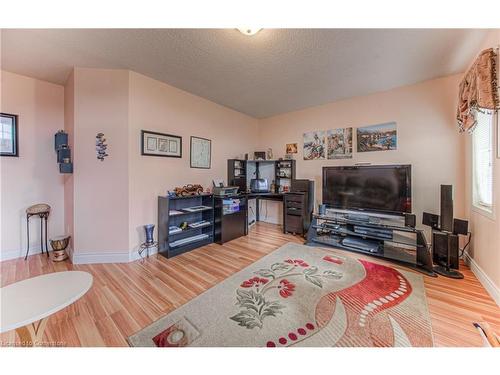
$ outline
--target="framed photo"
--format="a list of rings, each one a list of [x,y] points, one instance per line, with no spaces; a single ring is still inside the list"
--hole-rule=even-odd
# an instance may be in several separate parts
[[[291,144],[286,144],[286,154],[293,154],[298,153],[298,144],[296,143],[289,143]]]
[[[6,156],[17,157],[19,156],[18,141],[18,116],[4,113],[0,113],[0,156]]]
[[[303,156],[304,160],[322,160],[326,159],[326,131],[314,131],[313,132],[303,133]]]
[[[384,151],[393,150],[397,150],[397,126],[395,121],[386,123],[357,128],[357,152]]]
[[[173,135],[141,130],[141,155],[150,156],[174,157],[181,158],[182,156],[182,137]]]
[[[190,159],[190,167],[194,168],[211,169],[211,140],[199,137],[191,136]]]

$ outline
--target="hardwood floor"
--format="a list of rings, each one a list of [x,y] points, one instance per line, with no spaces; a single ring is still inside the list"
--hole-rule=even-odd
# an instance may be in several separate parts
[[[27,261],[17,259],[0,263],[2,286],[31,277],[47,273],[74,269],[90,272],[94,277],[94,285],[86,295],[74,304],[50,317],[45,334],[46,344],[56,346],[127,346],[126,337],[145,327],[231,275],[288,242],[302,243],[301,238],[283,234],[278,226],[259,222],[250,231],[249,235],[223,245],[212,244],[188,253],[169,259],[155,255],[146,260],[123,264],[73,265],[69,262],[54,263],[41,254],[30,256]],[[431,316],[435,346],[481,346],[482,342],[471,322],[476,321],[488,321],[496,332],[500,332],[500,310],[469,269],[462,265],[461,271],[466,275],[464,280],[424,277],[425,286]],[[0,335],[1,346],[11,345],[19,340],[14,330]],[[382,263],[374,258],[346,252],[346,255]]]

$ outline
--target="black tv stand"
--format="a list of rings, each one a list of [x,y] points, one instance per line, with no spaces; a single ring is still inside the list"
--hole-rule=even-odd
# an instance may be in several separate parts
[[[330,246],[345,250],[361,253],[396,262],[430,276],[437,277],[433,269],[432,258],[423,231],[365,214],[360,215],[362,220],[358,220],[357,215],[343,212],[336,212],[325,215],[313,214],[313,220],[307,238],[306,244],[312,246]]]

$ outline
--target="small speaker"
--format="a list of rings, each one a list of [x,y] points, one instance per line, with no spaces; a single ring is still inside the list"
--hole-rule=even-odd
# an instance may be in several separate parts
[[[59,166],[60,173],[73,173],[73,164],[71,163],[60,163]]]
[[[405,226],[415,228],[416,224],[416,215],[412,214],[405,214]]]
[[[456,235],[467,235],[468,233],[468,221],[459,219],[454,219],[453,222],[453,233]]]
[[[453,196],[452,198],[453,189],[452,185],[441,185],[441,193],[440,206],[441,210],[440,215],[440,229],[444,231],[451,232],[453,231]]]
[[[422,218],[422,224],[428,226],[429,226],[434,229],[437,229],[439,225],[439,216],[437,215],[425,212],[424,211]]]
[[[433,263],[450,269],[458,269],[459,265],[458,236],[453,234],[434,231],[432,237]]]

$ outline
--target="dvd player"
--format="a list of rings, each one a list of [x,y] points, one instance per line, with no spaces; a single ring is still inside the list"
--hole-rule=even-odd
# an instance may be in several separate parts
[[[373,240],[363,239],[361,238],[348,236],[342,240],[342,245],[353,248],[359,249],[368,252],[373,253],[377,253],[379,250],[379,241]]]

